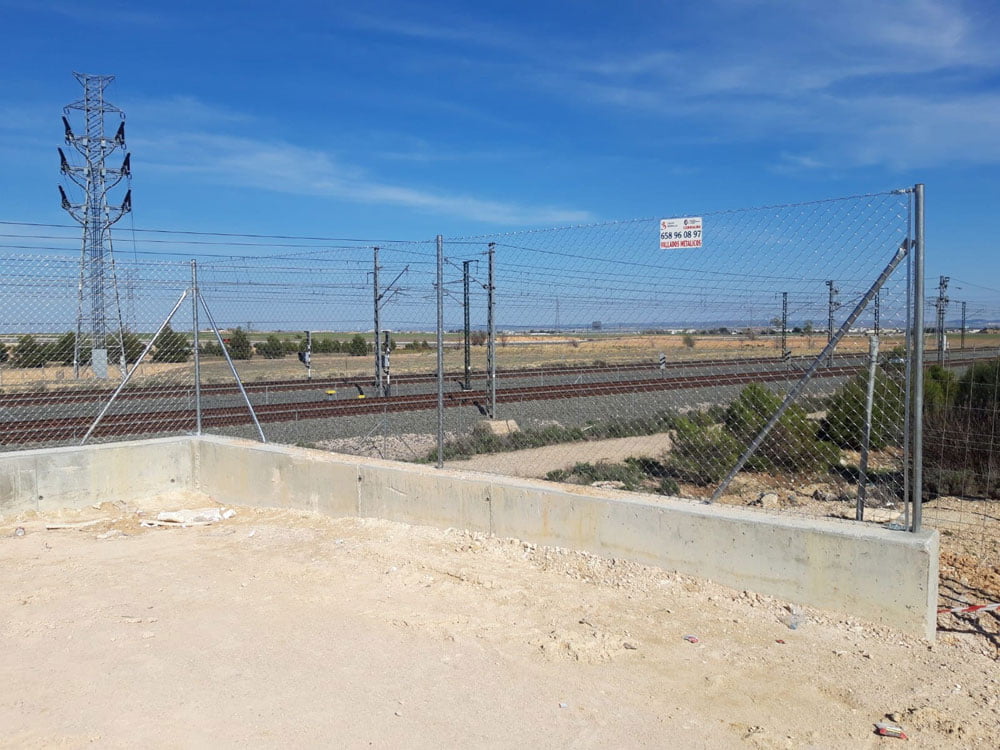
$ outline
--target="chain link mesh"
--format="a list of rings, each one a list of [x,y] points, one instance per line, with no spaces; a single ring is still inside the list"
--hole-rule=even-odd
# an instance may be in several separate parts
[[[698,214],[704,225],[704,247],[659,250],[659,218],[446,239],[443,266],[445,462],[497,473],[609,486],[708,500],[911,233],[911,195],[895,191],[812,203]],[[203,430],[252,438],[259,434],[222,350],[227,349],[267,440],[371,456],[436,461],[436,243],[215,235],[198,241],[170,231],[147,234],[116,259],[108,285],[109,377],[99,380],[88,365],[89,323],[79,292],[79,256],[68,251],[76,239],[38,229],[20,245],[61,254],[5,255],[4,355],[1,367],[5,449],[78,443],[104,411],[91,441],[192,432],[195,428],[191,262],[175,260],[183,252],[197,258]],[[863,486],[865,518],[905,522],[907,384],[908,260],[883,285],[718,500],[791,512],[856,515]],[[927,491],[962,496],[994,486],[993,435],[979,424],[993,413],[983,405],[937,418],[928,399]],[[121,381],[121,331],[130,368],[187,289],[186,297],[114,403],[109,398]],[[954,392],[965,369],[995,352],[987,346],[956,347],[946,357]],[[491,283],[496,334],[492,343],[495,378],[490,377],[489,307]],[[74,331],[81,309],[80,373],[72,366]],[[374,322],[376,296],[384,360],[377,367]],[[879,348],[873,371],[868,349],[876,332]],[[951,513],[967,524],[976,516]],[[221,347],[208,321],[220,328]],[[299,357],[310,347],[309,368]]]
[[[6,450],[194,433],[197,429],[194,303],[196,287],[202,431],[341,452],[730,504],[777,512],[840,516],[910,527],[908,498],[922,497],[923,522],[942,531],[942,604],[996,600],[1000,537],[997,480],[1000,475],[1000,378],[997,291],[954,278],[949,294],[925,299],[928,321],[937,313],[946,335],[926,326],[923,488],[908,487],[908,430],[912,412],[912,258],[907,256],[879,287],[876,281],[911,238],[912,208],[909,190],[808,203],[709,213],[686,211],[656,218],[445,239],[438,286],[437,243],[133,230],[132,247],[115,254],[104,271],[103,317],[87,269],[81,279],[78,231],[11,222],[0,264],[5,294],[0,305],[0,445]],[[660,219],[701,218],[703,247],[659,249]],[[442,317],[443,409],[438,413],[437,330],[439,291]]]
[[[653,219],[448,240],[446,329],[460,330],[462,310],[451,293],[464,260],[478,268],[472,303],[474,328],[486,327],[488,254],[495,253],[496,409],[492,408],[486,351],[476,348],[477,374],[471,392],[449,394],[457,408],[447,410],[447,464],[494,472],[708,499],[909,236],[910,196],[895,192],[838,200],[700,215],[704,229],[703,248],[659,250],[659,219]],[[799,512],[855,516],[862,485],[868,518],[903,520],[906,383],[907,276],[904,264],[888,280],[767,436],[719,501]],[[865,420],[870,337],[879,333],[871,419]],[[458,350],[446,351],[446,370],[459,370]],[[871,424],[865,452],[865,421]]]

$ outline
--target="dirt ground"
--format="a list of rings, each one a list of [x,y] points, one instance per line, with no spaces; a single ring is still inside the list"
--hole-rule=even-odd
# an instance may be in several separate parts
[[[793,630],[793,608],[780,601],[629,563],[474,534],[355,519],[332,519],[301,511],[238,508],[235,519],[197,528],[141,528],[155,509],[210,505],[210,498],[174,495],[134,506],[115,504],[42,515],[28,513],[0,520],[0,747],[334,746],[339,747],[631,747],[866,748],[897,742],[875,736],[873,724],[890,714],[921,748],[996,747],[1000,744],[1000,672],[988,645],[978,633],[944,633],[935,644],[828,613],[803,609]],[[45,531],[45,522],[107,519],[83,529]]]
[[[673,448],[670,433],[660,433],[646,436],[616,438],[567,444],[558,444],[503,453],[483,454],[464,459],[445,462],[447,467],[466,470],[505,474],[515,473],[519,476],[531,478],[544,478],[546,474],[554,469],[567,469],[578,462],[602,462],[619,463],[632,456],[659,456]]]
[[[923,525],[940,531],[940,604],[941,608],[1000,602],[1000,501],[942,496],[923,503]],[[542,479],[548,472],[558,469],[568,470],[578,461],[600,461],[619,462],[630,456],[660,457],[670,449],[670,436],[665,434],[557,445],[495,454],[486,454],[447,462],[447,467]],[[854,519],[855,500],[819,500],[816,495],[836,496],[846,487],[823,482],[803,482],[796,478],[744,473],[737,476],[719,502],[723,504],[750,507],[760,512]],[[1000,612],[985,612],[973,617],[942,615],[942,627],[948,631],[980,633],[996,655],[1000,658]],[[865,508],[865,520],[872,523],[904,523],[904,508],[898,503],[888,507]],[[709,498],[712,487],[681,484],[681,496],[696,500]],[[870,465],[874,467],[892,467],[899,458],[890,451],[873,453]],[[774,507],[760,507],[760,498],[768,492],[778,496]],[[845,451],[844,456],[851,462],[857,463],[857,452]]]

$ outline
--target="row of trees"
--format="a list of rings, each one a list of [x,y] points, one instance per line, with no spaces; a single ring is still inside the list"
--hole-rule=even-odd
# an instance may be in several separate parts
[[[6,345],[0,344],[0,363],[9,363],[16,367],[27,368],[41,368],[52,362],[68,367],[73,364],[76,336],[75,332],[67,332],[53,342],[41,343],[31,334],[21,335],[11,351]],[[154,342],[152,353],[153,362],[184,362],[190,356],[191,348],[185,336],[172,330],[168,325]],[[135,334],[127,331],[123,335],[113,334],[107,338],[108,361],[113,364],[121,361],[123,350],[126,362],[130,364],[136,363],[146,344]],[[92,357],[92,347],[89,339],[81,337],[78,355],[81,366],[90,364]]]
[[[40,368],[52,363],[68,366],[73,365],[75,333],[67,332],[54,341],[43,343],[31,334],[22,335],[11,349],[0,343],[0,363],[9,363],[16,367],[29,368]],[[236,328],[226,343],[229,354],[234,360],[247,360],[257,354],[267,359],[276,359],[305,350],[306,342],[304,337],[283,340],[272,334],[263,342],[253,345],[243,328]],[[154,362],[185,362],[190,358],[192,348],[186,336],[175,331],[168,324],[154,343],[151,356]],[[329,337],[315,339],[312,343],[312,352],[317,354],[340,353],[352,356],[365,356],[373,353],[373,345],[360,333],[346,342]],[[112,334],[108,341],[108,361],[113,364],[120,362],[123,345],[126,361],[130,364],[136,363],[146,344],[134,333],[126,331],[124,335]],[[89,338],[81,337],[79,360],[81,365],[90,365],[92,357],[92,350]],[[222,349],[213,341],[208,341],[199,348],[203,355],[223,356]],[[410,343],[407,348],[418,349],[430,349],[430,345],[424,341]],[[390,339],[390,350],[396,350],[396,342]]]
[[[269,335],[265,341],[252,344],[246,332],[237,327],[228,339],[226,346],[230,356],[235,360],[248,360],[256,354],[268,359],[278,359],[306,350],[306,341],[304,337],[282,340],[276,334]],[[341,353],[353,356],[365,356],[373,353],[373,344],[360,334],[356,334],[347,342],[328,337],[314,339],[312,343],[312,353],[317,354]],[[216,342],[209,342],[201,347],[202,354],[213,356],[222,356],[223,352]],[[431,348],[427,342],[422,342],[414,348]],[[397,345],[395,341],[390,339],[390,350],[395,350]]]

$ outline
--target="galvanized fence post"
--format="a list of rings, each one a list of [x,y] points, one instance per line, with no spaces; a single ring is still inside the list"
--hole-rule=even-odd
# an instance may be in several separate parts
[[[191,259],[192,288],[192,316],[194,372],[194,385],[196,428],[196,435],[200,436],[202,432],[202,415],[200,369],[199,321],[198,299],[197,260]]]
[[[869,342],[869,355],[864,424],[859,465],[859,483],[856,512],[856,520],[862,521],[867,491],[867,473],[872,427],[873,409],[879,346],[879,340],[877,335],[871,335]]]
[[[496,335],[495,312],[495,242],[490,242],[488,248],[488,308],[487,312],[488,320],[487,362],[489,391],[489,419],[497,419],[496,402]]]
[[[444,303],[443,268],[444,263],[443,248],[443,236],[439,234],[436,238],[437,255],[436,264],[437,340],[437,467],[443,469],[444,437]]]
[[[913,500],[912,531],[917,532],[921,527],[922,507],[923,412],[924,316],[924,263],[925,259],[924,214],[924,185],[920,182],[914,186],[914,260],[913,323],[914,329],[912,359],[913,384],[911,424],[913,432],[912,443],[912,470],[911,495]]]

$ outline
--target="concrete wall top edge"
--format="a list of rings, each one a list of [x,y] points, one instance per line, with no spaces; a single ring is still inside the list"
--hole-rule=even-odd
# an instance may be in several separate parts
[[[290,455],[309,456],[321,461],[358,466],[377,466],[432,476],[444,475],[479,483],[499,484],[507,488],[540,491],[552,494],[562,494],[570,498],[586,497],[614,501],[621,504],[668,509],[672,512],[744,522],[761,523],[793,529],[819,530],[831,535],[876,541],[888,541],[910,547],[925,548],[938,533],[928,529],[917,534],[885,528],[879,525],[840,519],[799,516],[719,504],[707,504],[689,500],[664,496],[644,496],[640,494],[595,487],[567,485],[553,482],[454,469],[439,469],[430,465],[363,457],[271,443],[266,444],[250,440],[210,435],[195,439],[230,447]],[[644,497],[656,497],[650,501]]]
[[[171,444],[192,442],[198,440],[197,436],[188,435],[157,438],[138,440],[94,443],[83,445],[75,445],[7,451],[0,450],[0,459],[22,457],[27,458],[57,454],[63,454],[81,451],[115,450],[127,447]]]

